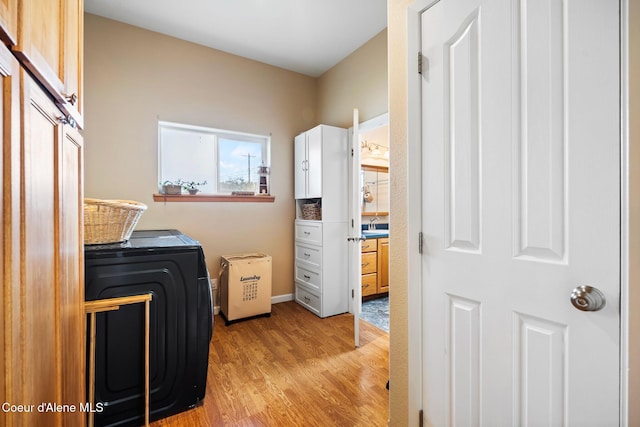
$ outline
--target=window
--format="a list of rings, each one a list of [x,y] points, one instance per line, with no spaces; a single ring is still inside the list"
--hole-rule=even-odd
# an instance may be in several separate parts
[[[159,122],[159,186],[168,181],[195,182],[202,194],[231,194],[237,191],[258,193],[258,167],[269,165],[270,136],[265,136],[166,122]]]

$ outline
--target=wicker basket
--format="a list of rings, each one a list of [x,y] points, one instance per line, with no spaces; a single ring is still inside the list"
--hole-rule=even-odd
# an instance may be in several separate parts
[[[146,205],[138,202],[125,200],[104,200],[84,198],[84,244],[102,244],[122,242],[129,239],[133,230],[142,214],[147,209]]]
[[[302,206],[302,219],[307,220],[322,220],[320,204],[316,203],[307,203]]]

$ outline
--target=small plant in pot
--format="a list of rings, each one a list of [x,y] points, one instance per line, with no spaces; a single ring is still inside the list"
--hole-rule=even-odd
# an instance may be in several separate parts
[[[177,195],[181,194],[184,182],[180,179],[173,181],[168,180],[162,183],[162,193],[168,195]]]
[[[183,188],[187,190],[189,194],[194,195],[196,194],[200,191],[198,187],[202,185],[206,185],[207,184],[206,180],[202,182],[197,182],[193,181],[189,182],[183,182],[182,184]]]

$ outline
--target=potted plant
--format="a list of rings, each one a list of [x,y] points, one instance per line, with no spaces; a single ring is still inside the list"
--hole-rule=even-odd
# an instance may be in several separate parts
[[[193,181],[189,182],[184,182],[182,183],[182,187],[187,190],[189,194],[193,195],[197,194],[200,191],[198,187],[199,186],[208,184],[206,180],[202,182],[197,182]]]
[[[162,193],[168,195],[178,195],[182,193],[183,183],[184,185],[183,180],[179,179],[175,181],[173,181],[167,180],[161,184],[162,186]]]

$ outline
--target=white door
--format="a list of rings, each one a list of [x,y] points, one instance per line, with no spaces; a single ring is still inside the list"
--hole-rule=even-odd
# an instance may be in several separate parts
[[[613,0],[441,0],[421,12],[422,88],[422,226],[425,250],[422,259],[423,294],[423,405],[427,426],[616,426],[619,422],[620,182],[619,43],[619,3]],[[581,311],[573,306],[569,296],[578,285],[590,285],[602,291],[607,303],[598,311]],[[576,305],[587,304],[584,298],[576,298]]]
[[[351,291],[351,311],[354,316],[354,343],[355,347],[359,347],[359,321],[362,301],[361,278],[361,196],[360,190],[362,185],[360,179],[361,161],[359,127],[359,113],[358,109],[354,109],[353,116],[353,126],[350,130],[349,137],[351,152],[349,188],[349,234],[348,238],[349,242],[349,287]]]
[[[307,173],[307,193],[306,198],[322,198],[322,192],[323,171],[322,164],[322,150],[323,130],[322,126],[318,126],[306,132],[307,136],[307,161],[306,165]]]

